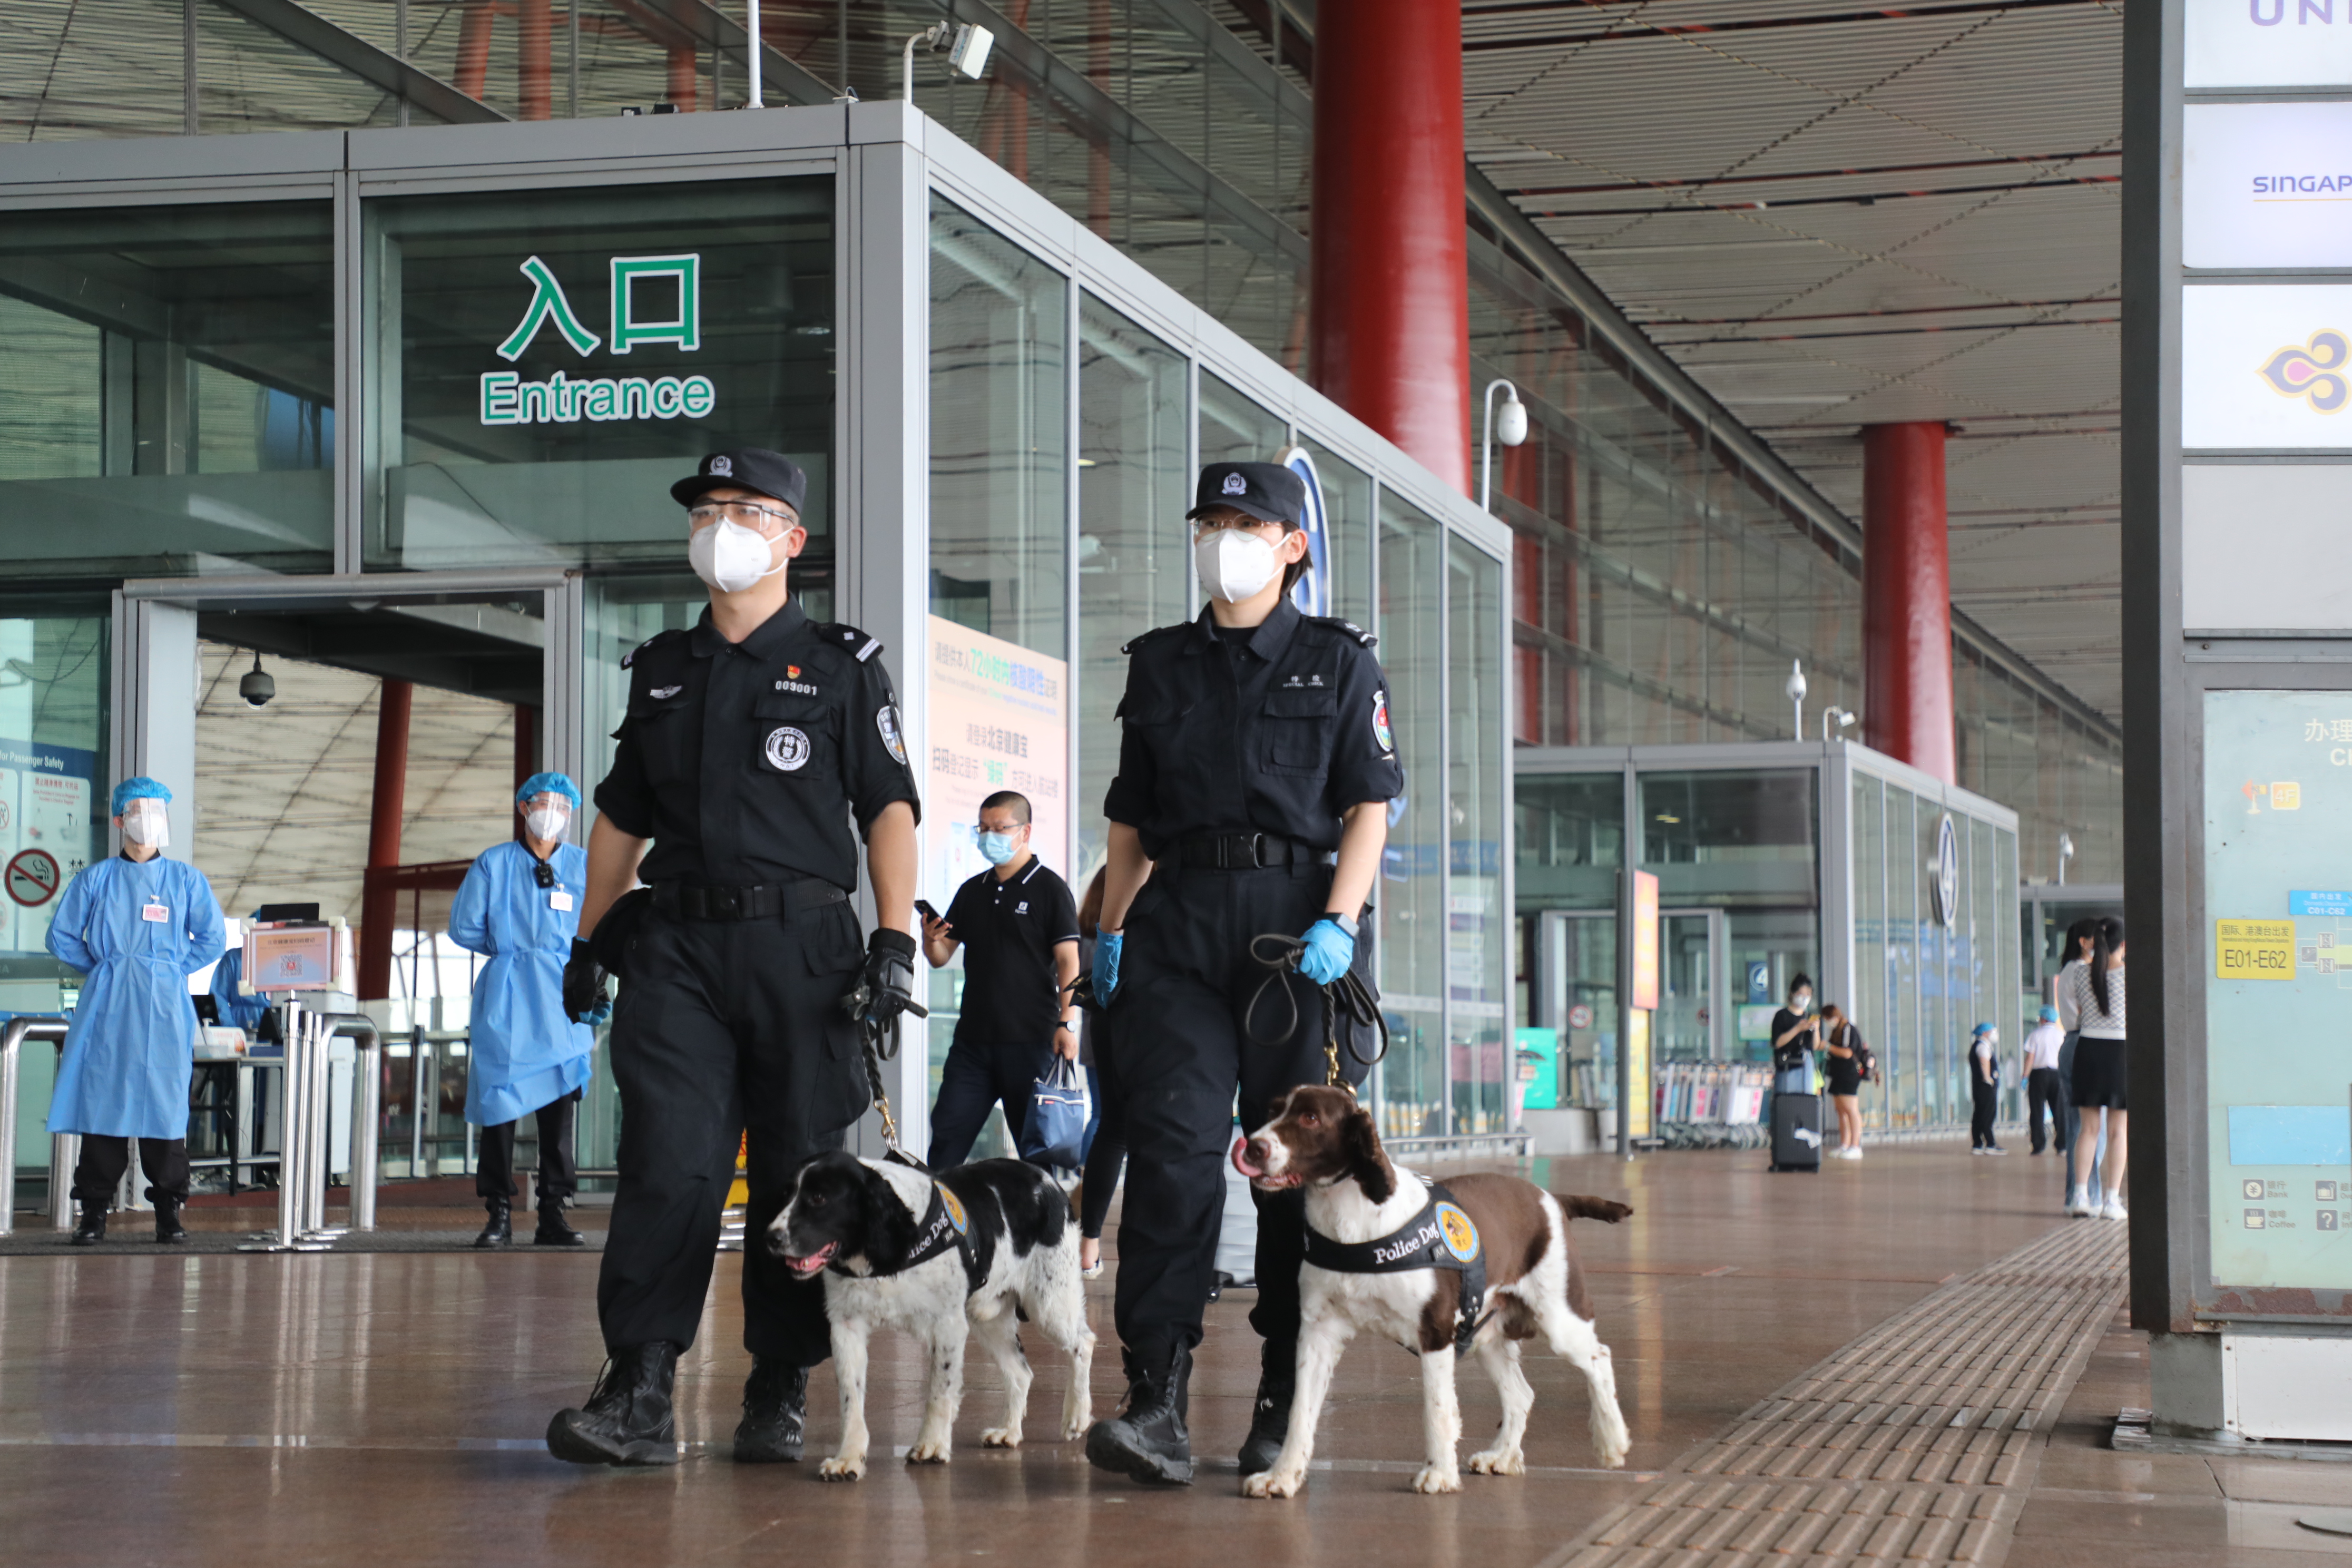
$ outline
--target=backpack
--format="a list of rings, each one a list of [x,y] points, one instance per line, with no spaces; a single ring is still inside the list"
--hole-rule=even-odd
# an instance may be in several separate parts
[[[1861,1038],[1853,1026],[1849,1021],[1843,1027],[1837,1043],[1852,1050],[1862,1082],[1877,1082],[1874,1053]]]

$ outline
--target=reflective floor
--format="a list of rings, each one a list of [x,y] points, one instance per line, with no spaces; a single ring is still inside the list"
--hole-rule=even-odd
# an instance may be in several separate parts
[[[1836,1348],[1962,1274],[2062,1226],[2051,1159],[1978,1160],[1946,1143],[1885,1148],[1813,1175],[1765,1175],[1759,1154],[1685,1153],[1539,1162],[1536,1175],[1556,1189],[1624,1196],[1638,1211],[1623,1226],[1577,1226],[1634,1444],[1627,1473],[1593,1470],[1580,1384],[1549,1354],[1528,1358],[1537,1394],[1526,1479],[1468,1478],[1459,1497],[1426,1500],[1406,1490],[1420,1443],[1419,1369],[1402,1349],[1360,1342],[1342,1362],[1310,1487],[1294,1504],[1242,1500],[1228,1461],[1245,1427],[1256,1363],[1244,1291],[1213,1307],[1192,1400],[1195,1448],[1220,1462],[1189,1491],[1150,1491],[1095,1471],[1050,1432],[1063,1373],[1037,1345],[1029,1446],[1016,1454],[977,1447],[998,1401],[992,1368],[972,1365],[953,1465],[917,1469],[885,1462],[854,1488],[820,1485],[811,1465],[741,1469],[724,1458],[744,1374],[733,1258],[723,1258],[701,1337],[680,1369],[681,1436],[700,1446],[670,1471],[583,1470],[549,1458],[540,1440],[550,1413],[583,1396],[602,1359],[593,1315],[595,1256],[515,1252],[284,1257],[141,1251],[0,1258],[0,1561],[32,1563],[731,1563],[805,1556],[865,1565],[1019,1555],[1024,1564],[1260,1563],[1541,1563],[1631,1495],[1643,1471],[1664,1467]],[[2168,1491],[2170,1477],[2112,1478],[2057,1454],[2120,1405],[2147,1403],[2095,1354],[2040,1483],[2091,1490]],[[869,1415],[878,1453],[912,1437],[920,1367],[906,1340],[887,1335],[877,1348]],[[2042,1504],[2039,1492],[2021,1526],[2048,1563],[2140,1528],[2108,1504]],[[2208,1471],[2200,1498],[2222,1537],[2203,1557],[2130,1556],[2132,1562],[2228,1562],[2226,1501]],[[1475,1368],[1462,1379],[1465,1436],[1490,1431],[1499,1405]],[[812,1384],[812,1446],[838,1436],[832,1382],[822,1371]],[[1118,1357],[1108,1344],[1095,1364],[1098,1411],[1118,1397]],[[1094,1286],[1096,1327],[1108,1335],[1108,1279]],[[2147,1525],[2162,1542],[2188,1515]]]

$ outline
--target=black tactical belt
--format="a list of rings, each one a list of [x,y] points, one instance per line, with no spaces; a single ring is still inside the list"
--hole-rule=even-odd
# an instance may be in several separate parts
[[[1184,840],[1176,847],[1180,864],[1186,868],[1230,870],[1276,868],[1293,865],[1329,864],[1336,858],[1331,851],[1321,850],[1273,835],[1261,833],[1201,835]]]
[[[656,910],[681,919],[704,921],[734,921],[771,919],[845,900],[850,895],[844,889],[819,878],[803,878],[782,885],[698,886],[671,882],[652,885],[652,903]]]
[[[1475,1225],[1443,1183],[1430,1182],[1426,1204],[1409,1222],[1390,1235],[1362,1243],[1342,1243],[1307,1227],[1305,1234],[1304,1261],[1334,1272],[1360,1274],[1394,1273],[1437,1268],[1458,1273],[1460,1279],[1454,1336],[1456,1352],[1465,1352],[1490,1313],[1484,1310],[1487,1279],[1482,1241]]]

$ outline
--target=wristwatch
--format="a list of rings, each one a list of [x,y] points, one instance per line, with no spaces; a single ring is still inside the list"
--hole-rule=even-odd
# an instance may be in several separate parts
[[[1342,913],[1327,911],[1323,918],[1331,921],[1346,933],[1352,941],[1360,935],[1359,921],[1354,918]]]

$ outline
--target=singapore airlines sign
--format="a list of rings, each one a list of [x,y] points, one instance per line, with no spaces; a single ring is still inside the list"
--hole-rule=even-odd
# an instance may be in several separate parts
[[[551,328],[583,360],[602,347],[611,355],[625,356],[640,344],[669,344],[687,353],[699,351],[699,256],[683,255],[611,258],[609,332],[603,338],[582,323],[554,272],[536,255],[520,263],[520,271],[533,288],[530,298],[514,331],[495,350],[509,363],[518,360],[545,329]],[[486,372],[480,376],[479,419],[486,426],[704,417],[715,407],[715,389],[708,377],[699,374],[574,378],[556,370],[544,381],[523,381],[518,372]],[[637,316],[637,285],[655,280],[675,284],[677,304],[675,315],[651,321]]]

